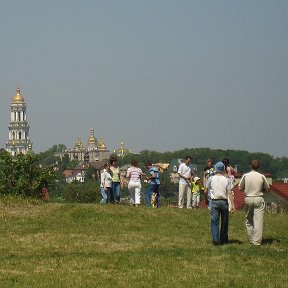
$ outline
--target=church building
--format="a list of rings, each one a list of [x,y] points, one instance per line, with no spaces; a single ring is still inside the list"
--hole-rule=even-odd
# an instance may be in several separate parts
[[[6,150],[14,156],[20,153],[26,154],[30,151],[32,151],[32,143],[29,137],[29,131],[30,127],[27,120],[26,109],[26,104],[22,95],[21,94],[19,86],[16,91],[16,95],[12,98],[12,102],[10,108],[11,113],[10,120],[11,121],[8,127],[9,131],[8,141],[6,143]]]

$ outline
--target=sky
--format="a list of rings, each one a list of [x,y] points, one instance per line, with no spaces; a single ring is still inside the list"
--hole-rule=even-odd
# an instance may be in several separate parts
[[[283,0],[122,0],[12,0],[0,2],[0,33],[1,37],[0,56],[0,147],[4,148],[8,137],[8,126],[10,122],[10,106],[18,84],[25,100],[33,150],[38,153],[48,150],[55,144],[64,144],[68,148],[74,148],[78,135],[86,146],[90,133],[90,128],[94,128],[97,140],[103,138],[109,151],[120,147],[120,141],[124,142],[126,148],[138,152],[146,149],[161,152],[192,148],[232,149],[268,153],[276,157],[288,156],[287,110],[288,96],[288,1]]]

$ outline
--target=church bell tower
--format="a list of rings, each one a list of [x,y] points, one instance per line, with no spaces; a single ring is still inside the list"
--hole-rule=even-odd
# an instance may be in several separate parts
[[[12,102],[10,107],[11,115],[10,119],[11,121],[8,127],[9,131],[8,141],[6,143],[6,150],[14,156],[20,153],[27,154],[29,150],[32,151],[32,144],[29,137],[29,129],[30,127],[27,121],[26,112],[26,104],[22,95],[21,94],[19,86],[16,91],[16,95],[12,98]]]

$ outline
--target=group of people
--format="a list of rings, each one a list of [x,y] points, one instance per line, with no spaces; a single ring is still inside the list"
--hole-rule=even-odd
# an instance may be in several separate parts
[[[177,171],[179,176],[179,189],[178,208],[184,208],[184,199],[186,194],[186,209],[199,208],[201,191],[203,191],[210,211],[210,226],[213,245],[219,245],[228,243],[228,232],[229,212],[233,213],[235,211],[233,190],[236,173],[235,169],[229,164],[229,159],[225,158],[222,162],[218,162],[214,165],[211,159],[207,159],[207,165],[204,169],[202,183],[200,178],[195,175],[191,162],[191,156],[186,156],[184,162],[180,164]],[[260,165],[258,160],[251,161],[251,171],[243,175],[239,183],[239,189],[244,191],[245,197],[246,225],[249,241],[252,245],[261,245],[263,230],[263,223],[265,206],[265,202],[263,198],[263,191],[268,191],[270,187],[265,176],[258,172]],[[159,197],[160,175],[158,169],[149,162],[145,164],[149,175],[145,175],[136,160],[132,160],[125,176],[129,179],[128,185],[128,189],[130,196],[130,204],[134,206],[140,206],[140,201],[143,177],[147,181],[148,185],[145,194],[145,202],[147,207],[159,207]],[[124,183],[117,162],[116,158],[111,158],[109,162],[105,164],[101,176],[101,192],[102,198],[100,203],[120,203],[120,190]]]
[[[234,168],[229,164],[229,159],[225,158],[222,162],[217,162],[213,167],[213,161],[210,159],[207,160],[207,165],[204,169],[203,174],[203,186],[199,177],[194,177],[194,171],[191,165],[191,156],[186,156],[184,163],[181,163],[178,169],[178,174],[180,178],[179,185],[179,191],[178,208],[184,208],[184,195],[187,194],[186,206],[188,209],[194,207],[199,207],[200,191],[203,190],[210,213],[210,226],[213,245],[219,245],[228,243],[228,232],[229,212],[235,212],[233,189],[236,172]],[[270,187],[265,176],[257,171],[261,165],[258,160],[251,161],[251,171],[243,175],[239,183],[239,189],[244,191],[245,197],[246,225],[249,241],[252,245],[261,245],[263,232],[263,222],[264,218],[265,202],[263,198],[263,191],[268,191]],[[191,204],[191,191],[193,195],[192,198],[192,207]]]
[[[135,160],[131,160],[131,166],[127,170],[126,176],[129,180],[128,185],[128,189],[130,196],[130,204],[136,207],[140,205],[140,201],[142,185],[141,182],[144,177],[148,184],[145,193],[145,202],[147,207],[152,207],[159,208],[159,194],[160,178],[160,174],[157,167],[153,166],[151,162],[146,163],[146,167],[148,171],[148,175],[145,175],[142,170],[138,165],[138,162]],[[101,193],[102,197],[100,203],[111,203],[120,204],[120,191],[124,183],[122,175],[120,173],[120,169],[117,165],[117,161],[116,158],[111,158],[110,161],[105,164],[103,169],[101,173],[100,188]]]
[[[123,182],[122,178],[120,174],[120,169],[117,165],[117,161],[116,158],[110,158],[110,161],[104,164],[104,167],[101,173],[100,186],[100,190],[102,198],[100,202],[101,204],[108,203],[112,203],[119,204],[120,202],[120,190],[122,186],[123,188]]]

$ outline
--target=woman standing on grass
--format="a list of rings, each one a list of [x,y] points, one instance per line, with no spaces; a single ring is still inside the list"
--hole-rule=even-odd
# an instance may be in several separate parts
[[[101,173],[100,190],[102,197],[101,201],[100,202],[101,204],[110,203],[110,197],[112,181],[112,177],[111,176],[108,172],[110,166],[109,163],[105,163],[104,166],[104,168]]]
[[[128,168],[127,172],[126,177],[129,178],[128,188],[130,195],[130,203],[134,205],[135,206],[139,206],[140,204],[140,196],[142,186],[141,185],[141,179],[143,174],[142,170],[138,167],[138,163],[136,160],[132,160],[131,163],[131,167]]]
[[[229,188],[231,191],[231,196],[234,202],[234,194],[233,190],[236,173],[234,168],[230,165],[230,160],[228,158],[224,158],[222,162],[225,166],[224,176],[226,176],[228,180],[229,184]],[[228,198],[229,213],[230,211],[231,213],[232,206],[233,206],[230,200],[230,198]]]
[[[116,158],[112,157],[110,159],[110,169],[112,176],[112,184],[111,195],[110,200],[116,204],[119,204],[120,202],[120,187],[121,189],[123,184],[121,179],[120,170],[118,166],[117,167],[117,162]]]

